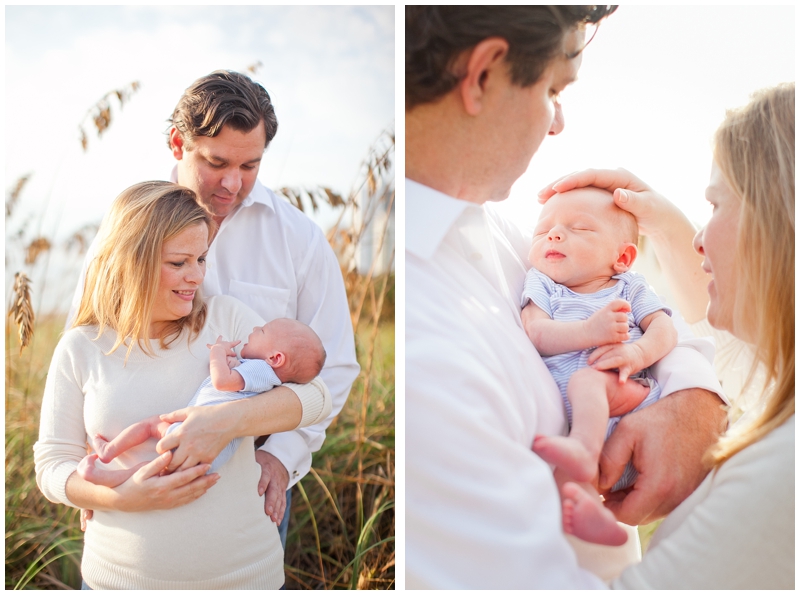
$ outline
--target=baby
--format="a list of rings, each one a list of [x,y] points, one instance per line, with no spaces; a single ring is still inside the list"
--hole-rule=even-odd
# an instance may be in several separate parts
[[[595,188],[585,188],[553,196],[544,206],[535,230],[529,259],[532,266],[527,275],[521,303],[526,309],[525,330],[560,387],[570,423],[570,436],[536,436],[532,450],[556,468],[555,475],[561,494],[564,531],[590,542],[618,546],[626,541],[626,534],[600,500],[595,489],[599,458],[604,441],[624,414],[658,400],[661,390],[646,369],[670,352],[677,343],[677,333],[670,318],[671,313],[652,292],[642,276],[629,271],[637,255],[638,227],[633,216],[614,205],[611,193]],[[636,478],[636,470],[630,464],[614,491],[629,486]]]
[[[317,376],[324,365],[326,354],[320,339],[310,327],[298,321],[290,319],[276,319],[260,327],[255,327],[241,351],[242,360],[231,354],[233,348],[241,341],[225,342],[220,336],[214,345],[207,345],[210,349],[210,376],[201,384],[188,406],[214,405],[250,397],[267,391],[285,382],[307,383]],[[95,484],[114,488],[127,480],[144,463],[129,469],[105,469],[96,466],[97,459],[107,464],[123,452],[152,438],[160,439],[179,426],[181,422],[171,424],[162,421],[158,415],[129,426],[110,442],[98,434],[91,439],[94,452],[82,460],[77,470],[81,477]],[[209,473],[219,469],[235,452],[241,441],[240,437],[230,442],[213,461]]]

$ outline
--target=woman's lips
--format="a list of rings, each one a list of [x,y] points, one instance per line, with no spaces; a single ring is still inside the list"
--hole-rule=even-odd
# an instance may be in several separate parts
[[[174,290],[173,292],[181,299],[185,301],[192,301],[194,297],[196,290]]]

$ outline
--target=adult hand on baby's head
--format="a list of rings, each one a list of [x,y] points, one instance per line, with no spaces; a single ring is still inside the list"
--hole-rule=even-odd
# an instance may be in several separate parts
[[[689,222],[678,208],[665,198],[656,192],[641,180],[626,170],[620,168],[615,170],[597,169],[589,169],[569,174],[543,189],[538,194],[539,202],[544,203],[555,194],[589,186],[605,189],[613,193],[615,205],[631,213],[637,220],[640,233],[647,236],[668,233],[673,218],[679,218],[682,225]]]

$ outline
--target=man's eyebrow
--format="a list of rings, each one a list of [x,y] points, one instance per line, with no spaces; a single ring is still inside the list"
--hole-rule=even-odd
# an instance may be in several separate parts
[[[215,161],[224,163],[228,164],[228,160],[216,155],[211,154],[206,158],[210,161]],[[262,156],[253,159],[246,162],[244,164],[254,164],[258,163],[262,160]]]

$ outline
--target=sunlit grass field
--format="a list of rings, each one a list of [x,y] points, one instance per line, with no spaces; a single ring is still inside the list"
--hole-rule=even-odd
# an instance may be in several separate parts
[[[286,555],[286,588],[352,588],[385,589],[394,587],[394,395],[394,322],[385,315],[377,325],[361,322],[356,333],[357,349],[362,371],[342,412],[330,427],[323,448],[314,455],[313,470],[294,489]],[[63,329],[63,317],[37,320],[33,343],[20,354],[15,333],[6,325],[6,499],[5,534],[6,562],[5,589],[58,589],[81,588],[79,568],[83,542],[77,510],[48,502],[36,487],[32,447],[37,438],[41,398],[52,352]]]

